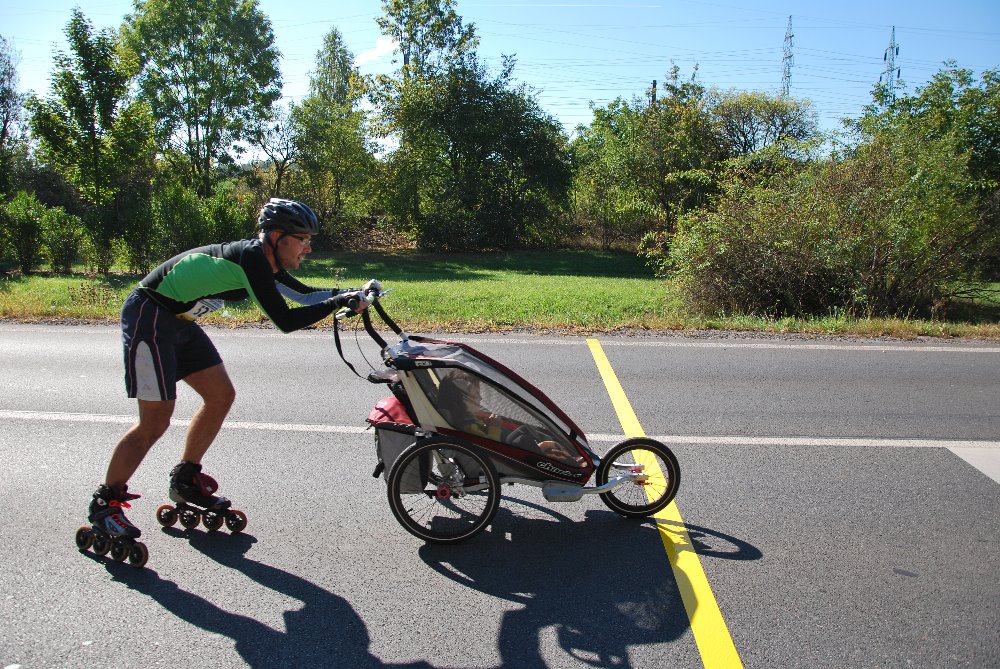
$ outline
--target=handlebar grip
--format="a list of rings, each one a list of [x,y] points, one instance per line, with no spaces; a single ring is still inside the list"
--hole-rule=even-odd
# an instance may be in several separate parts
[[[363,298],[351,297],[347,302],[335,316],[338,321],[358,314],[357,310],[363,300],[366,304],[366,306],[378,301],[383,296],[393,291],[389,289],[379,292],[375,291],[365,294]]]

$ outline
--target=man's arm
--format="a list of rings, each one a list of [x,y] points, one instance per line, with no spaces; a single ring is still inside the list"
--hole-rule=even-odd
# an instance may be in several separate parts
[[[307,306],[320,303],[344,291],[335,288],[333,289],[317,288],[305,285],[286,271],[282,271],[274,275],[278,291],[286,298],[298,304]]]
[[[274,275],[262,254],[260,257],[245,258],[242,266],[247,277],[249,293],[268,318],[283,332],[287,333],[312,325],[333,313],[339,306],[332,291],[313,289],[297,281],[285,272]],[[301,307],[289,307],[279,289],[290,278],[293,285],[287,288],[303,296],[317,295]],[[278,283],[280,274],[284,274],[282,283]]]

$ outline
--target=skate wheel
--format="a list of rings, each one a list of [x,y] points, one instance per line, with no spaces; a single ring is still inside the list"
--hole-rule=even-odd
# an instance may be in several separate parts
[[[92,549],[95,554],[101,556],[106,555],[112,546],[112,542],[110,538],[99,532],[94,532],[92,535]]]
[[[164,527],[172,527],[177,522],[178,514],[175,508],[170,505],[161,505],[156,512],[156,520]]]
[[[223,515],[215,511],[205,511],[202,515],[202,523],[206,529],[213,532],[218,530],[223,526],[225,519]]]
[[[194,529],[200,524],[200,515],[198,512],[191,509],[184,509],[180,511],[179,516],[180,524],[187,529]]]
[[[148,550],[144,544],[140,542],[134,542],[128,550],[128,560],[130,565],[137,568],[140,568],[144,566],[148,560],[149,555]]]
[[[81,526],[76,533],[76,545],[80,551],[86,551],[93,545],[94,539],[93,532],[89,526]]]
[[[116,562],[123,562],[128,557],[129,551],[129,545],[124,541],[120,540],[116,540],[112,542],[110,550],[110,558]]]
[[[245,529],[247,522],[247,517],[242,511],[230,509],[226,514],[225,519],[225,524],[232,534],[238,533]]]

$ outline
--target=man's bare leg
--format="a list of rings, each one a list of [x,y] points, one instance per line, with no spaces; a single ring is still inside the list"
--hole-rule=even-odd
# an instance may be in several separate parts
[[[219,364],[192,374],[183,379],[203,398],[203,405],[193,416],[188,430],[182,459],[198,465],[216,437],[235,400],[235,390],[223,364]]]
[[[175,405],[174,400],[158,401],[138,400],[139,420],[122,438],[114,450],[107,469],[105,484],[110,487],[125,486],[135,472],[151,448],[162,436],[169,426]]]

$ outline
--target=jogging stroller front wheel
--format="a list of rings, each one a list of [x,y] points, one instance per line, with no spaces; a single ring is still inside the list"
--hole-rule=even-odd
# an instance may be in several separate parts
[[[655,440],[643,437],[629,439],[615,446],[602,458],[596,474],[596,483],[601,486],[618,477],[624,476],[628,479],[610,491],[600,494],[601,499],[612,510],[624,516],[638,518],[650,516],[666,507],[676,495],[680,481],[680,469],[677,459],[667,446]]]
[[[499,507],[500,499],[500,481],[494,465],[473,446],[461,439],[447,437],[433,437],[421,440],[405,449],[394,462],[388,475],[387,488],[390,507],[395,517],[408,532],[430,543],[448,544],[464,541],[479,533],[491,523]]]

